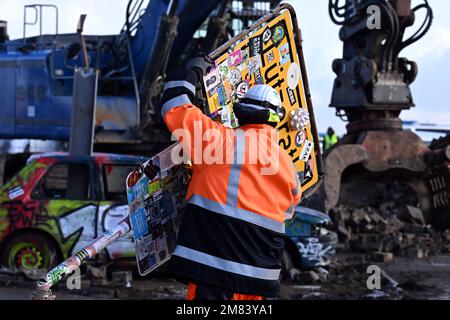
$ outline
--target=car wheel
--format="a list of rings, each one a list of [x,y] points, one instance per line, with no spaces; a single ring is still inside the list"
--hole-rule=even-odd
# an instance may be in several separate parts
[[[43,275],[54,267],[57,266],[60,261],[60,254],[54,243],[45,235],[35,232],[19,233],[8,241],[3,248],[0,261],[1,265],[16,273],[18,271],[23,272],[26,277],[31,280],[37,280]]]

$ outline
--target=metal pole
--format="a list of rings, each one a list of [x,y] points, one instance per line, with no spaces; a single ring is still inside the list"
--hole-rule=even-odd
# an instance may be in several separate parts
[[[81,15],[77,28],[77,32],[80,38],[82,48],[82,52],[84,60],[84,68],[75,70],[74,76],[73,99],[69,152],[71,156],[90,156],[93,150],[93,146],[97,89],[99,72],[89,67],[89,60],[85,42],[82,34],[86,15]]]
[[[80,16],[79,22],[77,28],[77,32],[80,38],[80,43],[83,57],[84,65],[85,69],[89,68],[89,57],[87,52],[86,43],[82,33],[83,33],[84,25],[87,15],[84,14]]]
[[[81,266],[82,262],[93,257],[110,244],[123,236],[129,232],[131,228],[130,225],[129,217],[125,217],[121,222],[111,229],[105,232],[99,237],[83,248],[75,254],[60,264],[50,271],[39,280],[36,285],[35,291],[33,291],[31,296],[32,300],[54,300],[56,296],[52,293],[51,288],[55,285],[62,279],[72,273]]]
[[[71,126],[69,151],[71,156],[90,156],[93,150],[94,128],[98,78],[98,72],[93,69],[76,69],[75,72],[74,79],[73,100]]]
[[[59,31],[59,11],[57,6],[53,6],[56,12],[56,35],[58,35]]]
[[[26,43],[26,31],[27,15],[27,8],[28,7],[24,6],[24,16],[23,33],[23,43]]]
[[[43,32],[42,23],[42,14],[43,6],[41,6],[43,5],[39,6],[39,24],[40,36],[42,36],[42,30]]]

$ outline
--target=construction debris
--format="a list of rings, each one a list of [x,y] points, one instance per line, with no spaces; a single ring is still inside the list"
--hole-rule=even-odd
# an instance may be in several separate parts
[[[115,271],[117,272],[112,272],[111,278],[112,278],[111,282],[115,285],[122,285],[128,287],[132,287],[133,276],[131,271]]]
[[[365,253],[371,261],[383,263],[392,261],[394,256],[401,256],[415,258],[423,258],[441,253],[450,252],[450,231],[438,232],[426,224],[422,209],[408,205],[400,205],[394,202],[388,202],[381,205],[377,208],[372,207],[362,208],[348,208],[344,206],[336,207],[330,212],[340,240],[344,245],[344,249],[360,253]]]
[[[319,267],[312,270],[299,270],[294,268],[289,271],[289,280],[293,282],[300,283],[305,285],[318,284],[323,284],[329,282],[329,272],[323,268]]]
[[[371,256],[371,260],[375,262],[379,262],[384,263],[390,262],[393,260],[394,256],[392,253],[384,252],[373,252]]]

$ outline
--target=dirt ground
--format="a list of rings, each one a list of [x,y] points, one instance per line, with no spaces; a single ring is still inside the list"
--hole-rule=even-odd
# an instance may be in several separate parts
[[[282,293],[282,298],[295,300],[300,299],[352,300],[369,299],[406,300],[450,300],[450,255],[443,255],[435,256],[424,259],[416,259],[397,257],[391,263],[378,264],[366,261],[363,255],[337,255],[341,270],[331,270],[327,283],[316,285],[307,285],[288,283],[283,286]],[[367,285],[368,275],[367,268],[371,265],[377,265],[382,269],[381,286],[380,290],[368,290]]]
[[[380,290],[369,291],[366,284],[368,276],[367,267],[374,264],[365,260],[364,256],[352,254],[339,254],[335,257],[327,279],[314,283],[302,282],[290,280],[283,283],[280,299],[299,300],[323,300],[388,299],[393,300],[416,299],[450,300],[450,255],[441,255],[423,259],[415,259],[396,257],[393,262],[378,265],[383,272]],[[113,285],[106,283],[83,282],[81,291],[69,291],[65,286],[64,281],[53,290],[58,300],[73,300],[86,299],[90,300],[109,299],[132,299],[137,300],[184,299],[185,295],[185,287],[181,284],[160,274],[156,274],[149,278],[139,278],[135,277],[131,284],[131,289],[121,285]],[[0,300],[29,300],[33,289],[33,282],[27,281],[20,277],[7,275],[0,275]]]

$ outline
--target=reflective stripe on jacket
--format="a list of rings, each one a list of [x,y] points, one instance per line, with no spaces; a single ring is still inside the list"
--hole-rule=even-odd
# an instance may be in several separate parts
[[[298,177],[290,157],[278,144],[276,130],[268,125],[248,125],[236,130],[230,129],[212,120],[190,103],[188,96],[184,95],[171,100],[163,106],[164,120],[170,130],[181,143],[184,151],[188,153],[193,164],[193,171],[192,180],[188,189],[187,198],[189,202],[218,213],[228,215],[279,232],[284,232],[284,221],[292,216],[295,204],[299,202],[301,195]],[[265,141],[269,151],[265,152],[262,147],[253,141]],[[212,155],[211,160],[221,160],[222,164],[210,163],[206,156]],[[259,158],[259,152],[269,155],[264,159]],[[209,141],[198,141],[209,135],[211,134]]]

